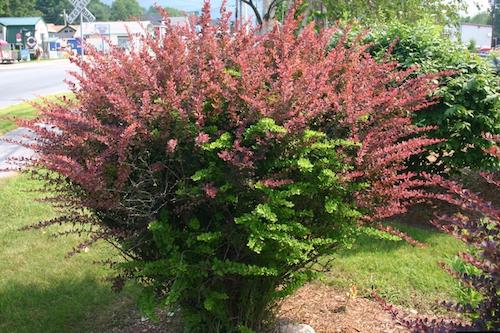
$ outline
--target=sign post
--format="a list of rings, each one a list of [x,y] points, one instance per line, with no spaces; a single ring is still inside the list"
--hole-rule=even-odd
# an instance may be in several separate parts
[[[74,22],[77,17],[80,16],[80,29],[81,37],[80,35],[81,40],[80,43],[82,60],[84,55],[84,43],[83,26],[84,18],[89,22],[94,22],[96,19],[94,15],[88,10],[86,6],[90,3],[91,0],[70,0],[74,8],[68,16],[67,20],[70,24]]]

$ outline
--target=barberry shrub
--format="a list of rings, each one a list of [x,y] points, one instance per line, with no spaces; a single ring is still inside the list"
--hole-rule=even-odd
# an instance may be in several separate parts
[[[78,82],[72,86],[77,101],[42,105],[40,118],[26,125],[39,135],[32,145],[38,155],[29,171],[47,181],[46,190],[53,195],[47,199],[64,212],[59,218],[39,223],[39,227],[60,223],[75,224],[75,231],[90,232],[89,240],[77,249],[103,238],[120,249],[126,261],[118,264],[117,288],[124,279],[134,279],[144,286],[143,309],[152,313],[156,305],[166,306],[181,319],[186,332],[236,332],[263,331],[273,323],[273,311],[278,301],[315,276],[314,264],[317,259],[351,242],[361,223],[375,223],[392,215],[402,213],[411,202],[429,196],[420,188],[432,182],[405,169],[405,160],[439,141],[423,136],[428,129],[411,125],[411,114],[429,105],[428,96],[436,87],[431,76],[409,78],[413,70],[399,71],[397,63],[381,63],[374,60],[359,41],[352,48],[340,43],[328,52],[327,47],[336,28],[316,32],[312,24],[302,28],[292,12],[281,26],[264,35],[245,28],[230,32],[227,13],[223,10],[218,24],[213,26],[207,1],[201,19],[201,32],[192,26],[176,27],[167,23],[167,32],[160,40],[149,35],[127,53],[115,48],[105,55],[91,50],[86,61],[75,60],[81,69],[75,76]]]

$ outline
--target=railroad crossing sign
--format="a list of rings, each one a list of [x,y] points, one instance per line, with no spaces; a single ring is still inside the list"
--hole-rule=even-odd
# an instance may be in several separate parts
[[[70,14],[68,15],[67,20],[69,23],[73,23],[78,16],[82,14],[82,18],[89,22],[93,22],[97,19],[95,17],[86,7],[90,2],[92,0],[70,0],[70,1],[74,7],[74,8]]]

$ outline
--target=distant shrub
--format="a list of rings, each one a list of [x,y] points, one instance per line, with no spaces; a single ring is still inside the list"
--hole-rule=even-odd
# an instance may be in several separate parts
[[[430,133],[433,138],[447,139],[433,146],[424,154],[412,159],[413,168],[431,171],[441,171],[448,169],[453,172],[465,167],[477,170],[497,170],[500,166],[499,159],[484,152],[485,148],[491,147],[494,143],[483,136],[487,133],[494,135],[500,134],[500,92],[499,77],[494,75],[491,67],[486,61],[471,53],[465,48],[451,41],[449,37],[443,35],[442,28],[426,24],[411,26],[395,24],[385,27],[375,28],[368,39],[373,45],[370,52],[379,59],[386,57],[386,52],[390,49],[390,58],[398,61],[403,69],[417,66],[417,73],[432,73],[444,71],[455,71],[454,75],[442,77],[437,95],[441,96],[439,102],[414,114],[414,123],[420,126],[436,126],[435,130]],[[432,164],[428,159],[431,153]]]
[[[432,182],[406,170],[405,160],[440,140],[426,138],[423,133],[429,129],[413,126],[408,115],[429,105],[427,98],[437,86],[432,82],[437,76],[411,77],[413,70],[399,71],[395,62],[381,63],[370,57],[359,43],[349,48],[340,43],[329,52],[324,52],[336,28],[315,32],[312,24],[300,30],[292,12],[282,26],[263,36],[244,29],[229,33],[228,16],[223,10],[219,24],[211,25],[209,6],[205,4],[199,34],[194,28],[169,26],[162,42],[148,36],[127,55],[116,48],[108,56],[90,50],[88,61],[77,61],[84,74],[74,73],[79,83],[72,88],[79,103],[53,104],[42,108],[40,118],[27,125],[39,136],[33,146],[38,154],[31,171],[48,182],[47,189],[57,196],[48,199],[67,213],[60,218],[40,223],[39,227],[61,222],[76,225],[76,231],[91,231],[90,240],[75,250],[103,238],[121,250],[126,261],[118,265],[121,270],[115,287],[130,277],[144,285],[143,310],[152,314],[157,305],[166,306],[181,317],[186,332],[260,332],[273,323],[273,310],[277,302],[315,276],[314,264],[318,258],[350,243],[361,223],[374,223],[404,211],[411,202],[430,196],[420,188]],[[392,232],[389,228],[376,224],[381,230]]]

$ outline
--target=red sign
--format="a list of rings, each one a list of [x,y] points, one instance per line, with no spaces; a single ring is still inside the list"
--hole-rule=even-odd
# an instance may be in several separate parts
[[[22,34],[18,32],[17,34],[16,32],[16,42],[19,43],[22,41]]]

